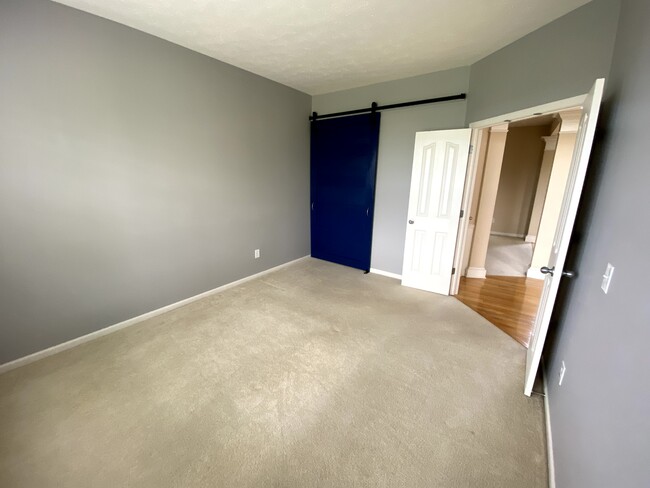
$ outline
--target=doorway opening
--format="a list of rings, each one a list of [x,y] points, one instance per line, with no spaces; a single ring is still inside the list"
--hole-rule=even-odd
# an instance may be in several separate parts
[[[457,298],[487,319],[525,347],[529,345],[543,289],[544,274],[539,270],[549,262],[551,248],[559,220],[582,110],[578,107],[491,126],[482,130],[469,215],[469,227],[463,252],[461,274]]]
[[[483,316],[525,347],[529,345],[543,288],[543,275],[539,269],[548,263],[566,188],[582,109],[577,107],[511,122],[497,124],[483,129],[479,143],[469,216],[468,231],[461,261],[461,275],[457,298]]]

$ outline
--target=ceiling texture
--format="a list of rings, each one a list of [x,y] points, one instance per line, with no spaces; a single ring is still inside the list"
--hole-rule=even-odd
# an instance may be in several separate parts
[[[266,0],[56,0],[61,3],[140,30],[310,94],[314,95],[468,65],[591,0]]]

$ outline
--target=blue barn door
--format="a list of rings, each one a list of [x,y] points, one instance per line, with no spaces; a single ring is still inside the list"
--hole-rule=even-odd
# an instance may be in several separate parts
[[[370,267],[375,189],[380,118],[379,112],[361,115],[313,121],[311,127],[311,251],[313,257],[368,271]]]

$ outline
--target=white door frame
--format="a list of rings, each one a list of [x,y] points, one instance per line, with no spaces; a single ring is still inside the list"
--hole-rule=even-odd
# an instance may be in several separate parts
[[[470,143],[470,150],[463,195],[463,199],[461,205],[462,218],[460,218],[454,260],[455,273],[452,274],[449,295],[455,295],[458,293],[460,278],[464,270],[461,269],[462,265],[469,224],[469,216],[475,184],[479,149],[482,142],[482,131],[479,129],[472,129]]]
[[[470,123],[469,126],[472,130],[471,143],[471,150],[468,164],[466,180],[462,205],[463,217],[460,221],[456,246],[456,253],[454,259],[456,270],[450,283],[450,295],[457,295],[462,272],[460,268],[464,254],[470,250],[466,248],[466,237],[469,224],[469,215],[475,182],[480,140],[480,130],[494,126],[539,116],[551,114],[568,109],[580,107],[584,102],[589,93],[580,95],[532,107]]]

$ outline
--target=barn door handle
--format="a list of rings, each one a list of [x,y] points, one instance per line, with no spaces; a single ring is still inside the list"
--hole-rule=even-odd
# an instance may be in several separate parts
[[[313,212],[314,208],[314,204],[312,201],[311,205],[311,209]]]
[[[369,208],[367,208],[366,213],[367,218],[369,215]]]

